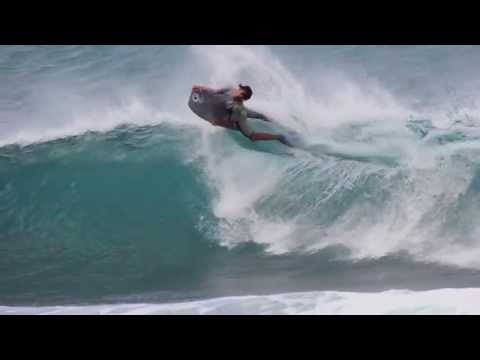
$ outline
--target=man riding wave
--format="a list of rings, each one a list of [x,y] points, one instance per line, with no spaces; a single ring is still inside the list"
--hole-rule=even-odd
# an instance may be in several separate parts
[[[193,86],[192,91],[197,93],[210,95],[218,97],[225,108],[226,112],[226,116],[217,117],[210,121],[213,125],[240,131],[246,137],[252,141],[259,141],[276,140],[288,146],[293,146],[282,134],[275,134],[263,132],[257,132],[250,128],[248,124],[248,118],[253,118],[262,120],[268,122],[273,122],[267,116],[259,112],[249,109],[244,106],[244,101],[249,100],[252,96],[253,92],[250,86],[245,86],[239,83],[238,87],[230,87],[218,89],[213,89],[205,86],[197,85]]]

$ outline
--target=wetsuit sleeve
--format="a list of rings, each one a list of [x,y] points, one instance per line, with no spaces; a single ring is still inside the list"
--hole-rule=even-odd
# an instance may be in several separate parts
[[[268,122],[272,122],[272,120],[267,116],[262,113],[252,110],[248,108],[244,107],[247,112],[247,117],[249,118],[253,118],[262,120]]]

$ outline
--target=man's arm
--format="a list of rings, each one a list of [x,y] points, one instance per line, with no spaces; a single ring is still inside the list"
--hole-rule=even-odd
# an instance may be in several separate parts
[[[216,94],[220,94],[228,92],[231,89],[227,87],[215,90],[206,86],[199,85],[195,85],[191,88],[195,91],[204,92],[208,92]]]

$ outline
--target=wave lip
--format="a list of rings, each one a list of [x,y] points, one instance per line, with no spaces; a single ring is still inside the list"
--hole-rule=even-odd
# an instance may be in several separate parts
[[[478,300],[480,293],[480,288],[465,288],[461,289],[439,289],[424,291],[395,290],[373,293],[343,292],[329,291],[290,293],[270,295],[228,297],[180,303],[162,304],[128,304],[77,306],[31,307],[16,307],[0,306],[0,315],[53,315],[84,315],[88,314],[105,315],[245,315],[249,314],[268,315],[325,315],[329,314],[342,315],[431,315],[436,314],[441,315],[480,314],[480,304]]]

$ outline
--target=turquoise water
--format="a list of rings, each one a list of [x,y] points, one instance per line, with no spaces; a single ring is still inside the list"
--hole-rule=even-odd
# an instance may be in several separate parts
[[[186,301],[225,296],[325,290],[368,291],[399,288],[424,289],[479,286],[478,204],[480,154],[476,95],[479,88],[475,68],[480,52],[477,47],[217,47],[5,46],[0,49],[0,99],[0,305],[40,305]],[[252,84],[255,92],[251,104],[302,134],[308,143],[308,151],[290,151],[277,144],[252,144],[238,134],[210,126],[188,111],[186,104],[192,83],[206,83],[219,86],[240,81]]]

